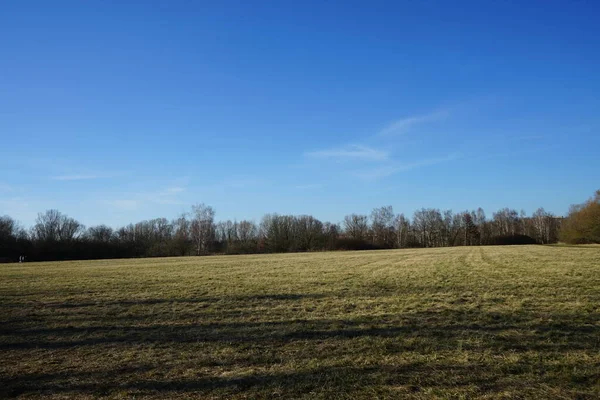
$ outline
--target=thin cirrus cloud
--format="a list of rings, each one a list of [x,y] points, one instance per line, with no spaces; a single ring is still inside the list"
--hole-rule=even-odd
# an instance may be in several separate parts
[[[431,122],[437,121],[447,117],[450,115],[450,111],[446,109],[442,110],[437,110],[427,114],[408,117],[396,120],[388,125],[378,132],[377,137],[392,136],[406,133],[411,129],[418,125]]]
[[[463,156],[459,153],[453,153],[443,157],[424,159],[409,163],[401,164],[394,164],[357,172],[353,175],[363,179],[373,179],[384,178],[399,173],[420,168],[449,162],[460,159]]]
[[[346,146],[307,152],[303,153],[306,157],[339,161],[367,161],[384,162],[389,160],[390,156],[389,152],[365,145],[361,144],[351,144]],[[451,112],[447,109],[441,109],[425,114],[408,117],[397,120],[389,124],[370,138],[373,139],[380,139],[406,133],[418,125],[429,123],[440,120],[449,116]]]
[[[393,157],[391,152],[362,144],[352,144],[340,147],[303,153],[306,157],[322,159],[334,162],[346,161],[353,164],[367,161],[371,163],[372,167],[363,169],[359,171],[345,171],[355,177],[372,180],[391,176],[398,173],[452,161],[461,158],[461,154],[455,152],[445,156],[424,158],[410,163],[403,163]],[[411,116],[394,121],[375,134],[367,138],[371,142],[383,141],[383,140],[407,133],[421,125],[433,123],[450,116],[450,109],[438,109],[427,114]]]
[[[385,151],[362,145],[349,145],[344,147],[306,152],[305,156],[312,158],[335,160],[339,161],[348,160],[381,161],[384,161],[388,159],[389,153]]]

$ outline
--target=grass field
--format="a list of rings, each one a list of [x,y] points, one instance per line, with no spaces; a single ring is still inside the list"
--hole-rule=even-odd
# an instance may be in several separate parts
[[[519,247],[470,247],[387,251],[121,260],[0,265],[0,397],[53,398],[135,397],[140,398],[322,398],[326,399],[431,398],[585,399],[600,398],[600,248],[523,246]]]

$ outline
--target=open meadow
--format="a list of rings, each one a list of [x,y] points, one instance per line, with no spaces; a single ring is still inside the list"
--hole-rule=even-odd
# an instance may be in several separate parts
[[[600,397],[600,247],[510,246],[502,247],[465,247],[357,252],[342,252],[33,263],[0,265],[0,398],[167,398],[288,399],[469,398],[594,399]]]

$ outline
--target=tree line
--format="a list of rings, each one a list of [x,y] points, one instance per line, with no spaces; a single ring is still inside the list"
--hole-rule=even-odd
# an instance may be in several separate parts
[[[571,243],[600,243],[600,190],[593,198],[581,205],[573,206],[567,218],[558,217],[540,208],[530,215],[507,208],[495,211],[489,219],[482,208],[455,213],[449,210],[425,208],[415,211],[411,217],[395,213],[392,206],[377,207],[369,214],[348,214],[341,223],[323,222],[311,215],[290,215],[266,214],[259,223],[250,220],[232,221],[216,221],[214,208],[204,204],[193,205],[190,211],[172,220],[161,218],[143,221],[116,229],[103,225],[86,228],[76,220],[56,210],[50,210],[39,214],[34,226],[27,230],[9,216],[0,217],[0,261],[16,261],[22,254],[30,261],[200,255],[320,251],[329,250],[356,250],[458,246],[556,243],[559,239]]]

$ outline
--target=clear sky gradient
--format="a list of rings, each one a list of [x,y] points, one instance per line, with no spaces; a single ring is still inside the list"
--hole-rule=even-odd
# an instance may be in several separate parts
[[[172,218],[199,201],[215,206],[217,219],[258,219],[266,212],[308,214],[337,223],[346,213],[369,213],[373,207],[393,204],[395,211],[411,215],[416,208],[431,207],[460,211],[482,206],[489,216],[499,208],[510,207],[530,213],[540,206],[559,215],[566,213],[570,204],[587,200],[600,184],[600,1],[388,1],[35,1],[19,0],[0,3],[0,215],[7,214],[30,226],[39,212],[54,207],[88,225],[104,223],[114,226],[156,217]]]

